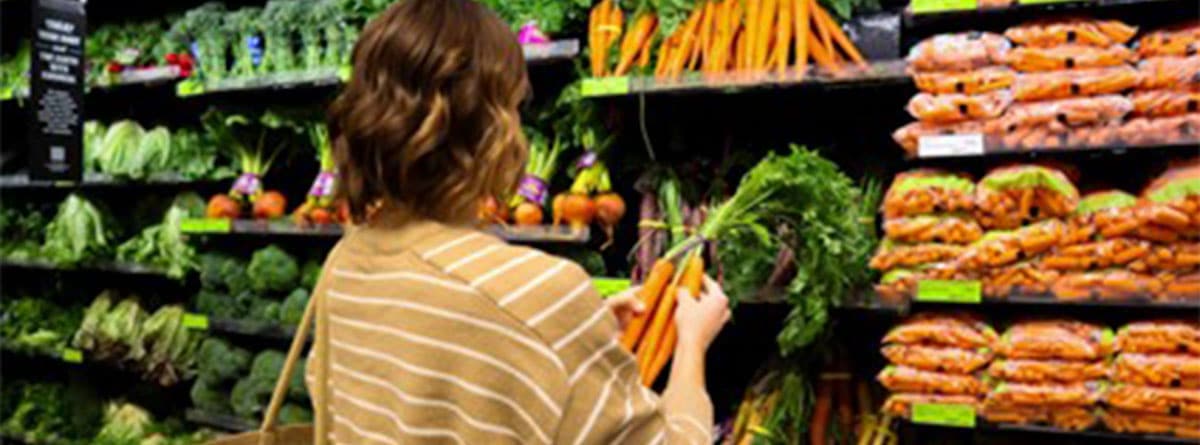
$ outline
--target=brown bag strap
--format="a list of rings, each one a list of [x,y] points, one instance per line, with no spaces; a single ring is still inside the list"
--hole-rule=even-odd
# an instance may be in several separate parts
[[[291,377],[300,358],[313,322],[314,315],[317,310],[317,302],[319,298],[314,293],[307,305],[293,338],[281,372],[277,380],[260,428],[260,432],[267,433],[273,431],[277,423],[279,412],[284,402]],[[270,434],[262,434],[263,438]]]

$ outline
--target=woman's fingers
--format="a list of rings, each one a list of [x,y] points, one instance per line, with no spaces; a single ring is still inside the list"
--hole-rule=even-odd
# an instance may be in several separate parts
[[[604,303],[613,313],[617,318],[622,331],[634,317],[644,314],[646,310],[645,306],[638,294],[641,287],[632,287],[618,294],[605,299]]]

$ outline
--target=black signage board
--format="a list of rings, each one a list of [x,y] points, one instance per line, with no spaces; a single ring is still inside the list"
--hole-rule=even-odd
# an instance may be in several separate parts
[[[37,180],[78,181],[82,178],[83,168],[82,137],[84,78],[84,40],[86,32],[86,14],[83,2],[79,0],[33,0],[32,52],[30,73],[31,95],[30,109],[32,114],[29,124],[30,177]]]

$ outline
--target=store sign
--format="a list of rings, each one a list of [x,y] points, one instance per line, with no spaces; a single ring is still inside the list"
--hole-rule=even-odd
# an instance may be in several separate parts
[[[918,139],[918,157],[924,158],[967,156],[976,156],[984,154],[984,139],[982,134],[965,134],[963,135],[945,135],[923,136]]]
[[[970,405],[960,404],[916,403],[911,406],[911,419],[912,423],[967,428],[975,428],[976,415],[974,407]]]
[[[84,40],[86,32],[86,15],[83,3],[78,0],[35,0],[33,8],[33,30],[30,78],[31,90],[31,119],[29,145],[31,178],[38,180],[62,180],[79,181],[82,177],[83,169],[82,136],[84,79]]]
[[[621,95],[628,94],[630,86],[630,79],[626,76],[614,77],[593,78],[583,79],[581,87],[581,95],[585,97],[606,96]]]
[[[910,4],[911,12],[915,14],[926,13],[931,13],[960,10],[972,10],[977,9],[977,0],[912,0]]]
[[[925,302],[950,303],[976,304],[982,302],[982,286],[980,281],[968,280],[919,280],[917,286],[916,301]]]

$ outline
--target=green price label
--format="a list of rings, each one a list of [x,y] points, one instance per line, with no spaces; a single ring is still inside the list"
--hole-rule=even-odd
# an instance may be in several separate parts
[[[83,353],[81,350],[70,348],[66,348],[62,350],[61,358],[64,362],[71,363],[83,363]]]
[[[207,330],[209,326],[209,321],[206,315],[190,313],[185,313],[182,320],[183,326],[188,329],[199,330]]]
[[[11,86],[0,87],[0,100],[7,100],[11,99],[14,95],[14,88]]]
[[[630,79],[626,76],[618,77],[592,78],[582,80],[581,91],[582,96],[587,97],[621,95],[628,94],[630,86]]]
[[[974,407],[970,405],[960,404],[916,403],[911,406],[911,421],[914,423],[966,428],[975,428],[976,416]]]
[[[979,304],[982,299],[982,285],[980,281],[968,280],[920,280],[917,286],[916,301],[927,302],[952,303]]]
[[[593,278],[594,285],[599,293],[603,297],[608,297],[616,294],[628,289],[631,285],[630,279],[606,278]]]
[[[180,223],[180,230],[185,233],[227,233],[231,231],[231,220],[218,218],[185,218]]]
[[[913,0],[910,4],[911,10],[913,14],[932,13],[961,10],[972,10],[977,9],[977,0]]]
[[[187,79],[176,84],[176,93],[178,97],[185,97],[197,95],[204,93],[204,87],[202,83],[193,79]]]

